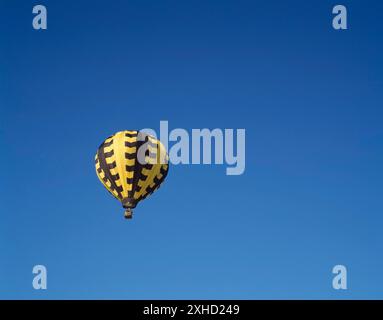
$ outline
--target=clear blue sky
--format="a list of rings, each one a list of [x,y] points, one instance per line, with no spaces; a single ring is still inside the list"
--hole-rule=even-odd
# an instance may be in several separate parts
[[[0,139],[1,143],[0,172],[0,298],[110,298],[123,299],[146,298],[383,298],[383,217],[383,121],[383,43],[383,1],[341,1],[349,10],[348,31],[336,31],[331,27],[333,1],[166,1],[26,1],[0,0]],[[163,188],[137,207],[134,219],[126,222],[120,206],[99,183],[94,170],[94,153],[105,137],[119,130],[151,127],[158,130],[160,120],[168,120],[170,128],[246,128],[246,173],[241,176],[226,176],[224,166],[172,166]],[[32,7],[36,4],[46,4],[48,11],[48,31],[32,30]],[[32,288],[32,266],[43,263],[48,269],[48,291],[37,291]],[[348,291],[332,290],[332,266],[343,263],[348,269]]]

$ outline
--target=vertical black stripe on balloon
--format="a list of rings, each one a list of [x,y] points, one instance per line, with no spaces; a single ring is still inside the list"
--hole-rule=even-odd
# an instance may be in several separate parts
[[[136,152],[135,153],[125,152],[125,159],[135,159],[137,151],[137,131],[133,133],[125,132],[125,137],[128,138],[134,138],[136,139],[132,142],[124,141],[125,148],[135,148]],[[131,189],[128,191],[127,196],[129,198],[133,198],[134,191],[133,182],[135,173],[134,172],[136,164],[136,160],[134,160],[134,165],[126,165],[125,168],[125,172],[129,172],[133,171],[133,178],[129,178],[127,177],[125,182],[129,185],[131,185]]]
[[[136,144],[136,154],[135,159],[134,176],[132,185],[131,196],[129,197],[133,198],[134,197],[134,193],[139,191],[140,187],[138,186],[138,182],[139,182],[143,174],[142,172],[145,167],[145,165],[143,164],[138,160],[139,150],[146,142],[148,138],[144,133],[138,131],[137,135]],[[144,139],[142,138],[145,137]]]
[[[106,177],[110,182],[111,184],[111,188],[117,192],[118,194],[119,199],[122,199],[122,186],[118,187],[113,177],[110,172],[109,166],[106,162],[106,156],[104,148],[105,148],[105,143],[104,143],[99,147],[98,152],[98,157],[100,164],[101,169],[103,170]],[[110,154],[113,152],[113,148],[112,151],[106,154]]]

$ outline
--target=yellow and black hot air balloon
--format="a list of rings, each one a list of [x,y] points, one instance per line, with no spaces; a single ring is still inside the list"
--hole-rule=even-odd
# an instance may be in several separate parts
[[[120,131],[106,139],[99,147],[95,157],[95,164],[97,176],[105,187],[114,197],[120,201],[125,209],[125,218],[132,218],[132,209],[142,200],[159,188],[166,177],[168,172],[168,156],[165,148],[161,142],[154,137],[143,132],[135,131]]]

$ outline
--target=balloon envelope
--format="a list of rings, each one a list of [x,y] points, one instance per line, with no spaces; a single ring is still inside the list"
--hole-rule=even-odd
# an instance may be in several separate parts
[[[158,189],[166,177],[168,172],[168,157],[165,148],[161,142],[153,136],[137,131],[120,131],[106,139],[99,147],[95,157],[95,164],[97,176],[106,189],[117,199],[121,202],[124,208],[127,209],[126,217],[131,218],[131,210],[141,201]]]

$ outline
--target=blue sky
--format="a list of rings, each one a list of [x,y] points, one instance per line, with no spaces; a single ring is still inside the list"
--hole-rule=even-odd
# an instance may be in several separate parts
[[[0,190],[0,298],[47,299],[239,298],[249,299],[322,298],[334,299],[357,298],[382,298],[383,274],[382,231],[383,151],[383,68],[382,21],[383,3],[379,1],[341,1],[349,10],[349,30],[336,32],[331,26],[333,1],[77,1],[21,1],[1,0],[0,75],[0,139],[2,148]],[[159,129],[159,120],[169,120],[169,128],[246,128],[246,172],[240,176],[226,176],[224,166],[172,166],[162,188],[136,208],[134,220],[124,221],[122,208],[103,188],[95,175],[93,159],[98,145],[108,136],[119,130],[146,128]],[[43,3],[48,8],[48,31],[35,31],[32,27],[32,6]],[[48,291],[37,291],[32,288],[32,267],[41,263],[48,268]],[[332,290],[332,266],[344,264],[348,271],[348,291]]]

